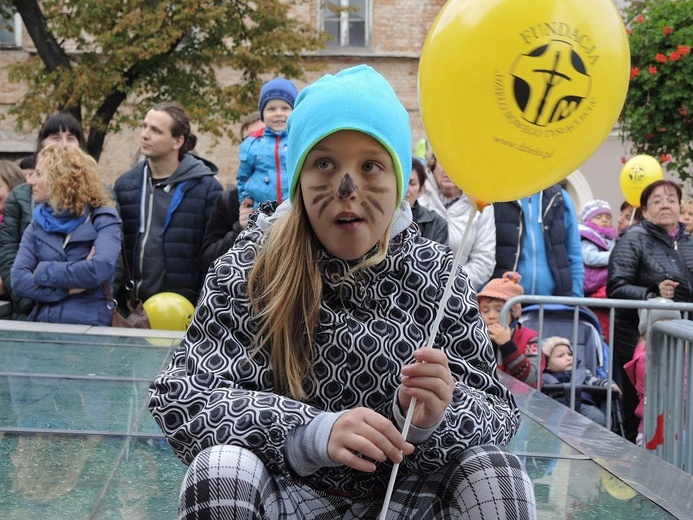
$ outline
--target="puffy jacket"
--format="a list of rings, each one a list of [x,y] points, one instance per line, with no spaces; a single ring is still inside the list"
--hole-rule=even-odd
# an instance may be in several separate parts
[[[113,284],[116,263],[121,251],[121,220],[115,208],[104,206],[91,211],[90,218],[74,230],[65,245],[65,235],[47,232],[33,220],[27,228],[23,236],[12,270],[13,291],[19,296],[29,298],[36,303],[28,318],[30,321],[107,326],[111,325],[111,314],[103,283]],[[76,294],[69,294],[69,289],[80,288],[86,290]],[[86,259],[93,247],[95,251],[93,258]]]
[[[663,228],[648,221],[644,221],[630,227],[618,240],[611,254],[608,269],[607,294],[608,298],[642,300],[659,295],[659,283],[665,279],[670,279],[680,283],[675,290],[674,301],[685,302],[693,302],[693,289],[691,278],[693,271],[693,238],[685,232],[685,227],[681,224],[674,240]],[[621,366],[631,359],[638,339],[638,327],[639,319],[637,309],[617,309],[615,313],[614,329],[615,335],[614,354],[621,362]]]
[[[252,135],[245,139],[239,148],[239,168],[237,174],[238,195],[240,203],[247,198],[254,200],[256,210],[261,202],[272,201],[282,201],[288,198],[289,190],[289,176],[286,165],[287,131],[276,132],[269,127],[265,127],[263,133],[258,136]]]
[[[0,231],[0,277],[6,290],[12,298],[12,318],[17,319],[26,319],[33,308],[33,303],[31,299],[20,297],[12,293],[12,283],[11,270],[17,254],[24,230],[27,228],[32,219],[33,204],[32,189],[30,185],[25,183],[14,188],[8,196],[3,214],[4,218]]]
[[[215,164],[187,153],[179,167],[166,182],[173,195],[162,224],[163,228],[162,240],[164,255],[163,263],[165,270],[162,291],[177,292],[195,303],[198,297],[203,274],[200,268],[199,257],[205,227],[217,198],[222,191],[222,187],[214,177],[219,172]],[[126,253],[132,277],[136,282],[141,279],[140,263],[144,261],[142,247],[147,228],[146,224],[148,208],[145,181],[148,182],[143,161],[134,168],[120,176],[115,183],[115,190],[121,212]]]
[[[18,251],[22,236],[32,219],[32,214],[34,207],[32,189],[29,184],[21,184],[13,189],[7,199],[4,212],[5,218],[0,229],[0,274],[6,289],[11,295],[13,304],[12,319],[26,320],[35,304],[31,299],[18,297],[12,293],[11,269]],[[123,267],[122,258],[118,256],[114,285],[114,292],[118,292],[123,284]],[[111,196],[116,200],[115,194],[110,186],[103,185]]]
[[[249,273],[265,237],[261,227],[251,224],[239,236],[234,247],[213,265],[205,279],[204,290],[190,327],[168,367],[157,376],[150,387],[150,409],[178,456],[188,464],[202,449],[215,444],[232,444],[252,450],[274,475],[292,475],[285,451],[287,440],[295,428],[305,426],[324,413],[337,413],[360,406],[369,407],[393,421],[402,366],[414,362],[413,352],[425,344],[432,319],[452,267],[453,255],[447,247],[417,237],[417,231],[411,226],[393,237],[387,257],[380,263],[343,282],[342,277],[350,268],[350,264],[323,251],[318,251],[318,265],[322,276],[323,296],[315,339],[313,366],[317,378],[309,399],[300,402],[275,392],[269,353],[265,349],[251,356],[254,319],[246,288]],[[472,445],[489,444],[504,445],[513,437],[520,420],[513,397],[497,378],[495,357],[465,272],[454,272],[453,295],[446,308],[434,346],[445,351],[456,383],[452,399],[439,426],[400,467],[400,476],[416,471],[426,473],[435,470]],[[374,473],[364,473],[344,466],[323,468],[301,480],[311,487],[363,497],[375,493],[384,494],[393,465],[383,461]]]
[[[583,257],[585,273],[583,287],[586,295],[590,295],[607,284],[608,263],[611,252],[615,244],[614,240],[604,236],[593,229],[580,224],[579,228],[581,239],[581,249]]]
[[[593,376],[590,371],[582,367],[578,361],[578,366],[575,371],[556,372],[544,371],[542,378],[543,385],[567,385],[571,383],[574,378],[576,381],[576,385],[606,388],[609,384],[608,379],[600,378]],[[583,403],[595,406],[599,406],[603,400],[602,398],[595,398],[588,392],[581,392],[580,396]],[[566,390],[550,391],[548,395],[567,405],[569,404],[566,400]]]
[[[518,271],[522,276],[521,283],[526,294],[582,297],[584,272],[577,218],[571,199],[559,185],[555,185],[539,193],[514,202],[494,203],[496,233],[495,270],[492,277],[499,278],[507,271]]]

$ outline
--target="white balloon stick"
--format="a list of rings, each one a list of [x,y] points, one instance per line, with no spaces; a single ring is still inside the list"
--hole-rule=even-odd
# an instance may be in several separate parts
[[[434,344],[444,313],[447,303],[452,292],[452,288],[461,259],[461,253],[464,248],[467,238],[477,212],[477,206],[474,199],[470,197],[471,209],[463,235],[461,243],[456,251],[450,275],[445,286],[444,292],[438,306],[436,315],[430,331],[427,344],[427,348],[432,348]],[[379,520],[386,520],[387,512],[392,495],[399,467],[399,463],[395,463],[393,466]],[[412,398],[410,403],[402,430],[402,435],[406,441],[412,420],[415,407],[417,402],[416,398]]]

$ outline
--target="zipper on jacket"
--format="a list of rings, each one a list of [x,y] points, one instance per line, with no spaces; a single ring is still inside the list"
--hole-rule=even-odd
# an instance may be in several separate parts
[[[276,180],[277,200],[280,204],[282,201],[282,194],[281,171],[281,163],[280,152],[281,136],[276,136],[275,141],[275,160]]]
[[[135,282],[135,295],[139,295],[139,290],[142,283],[142,278],[145,246],[148,238],[151,227],[152,212],[154,189],[149,178],[149,193],[148,208],[144,235],[139,243],[139,255],[138,262],[139,280]],[[143,186],[143,190],[147,188]],[[133,278],[135,277],[133,273]]]
[[[554,195],[546,206],[546,210],[543,214],[543,219],[545,219],[549,211],[552,207],[554,203],[556,198],[561,194],[561,190]]]

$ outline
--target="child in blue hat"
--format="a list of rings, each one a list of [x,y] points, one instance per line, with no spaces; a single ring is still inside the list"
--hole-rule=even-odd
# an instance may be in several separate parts
[[[288,124],[289,201],[262,205],[230,250],[211,267],[193,320],[170,365],[157,376],[150,389],[150,409],[178,456],[190,466],[181,490],[180,518],[198,518],[201,510],[219,518],[378,518],[395,462],[401,464],[386,518],[536,518],[532,485],[518,457],[502,449],[519,427],[519,412],[509,391],[498,381],[495,357],[466,274],[461,268],[452,272],[453,256],[448,247],[420,238],[405,197],[411,168],[411,140],[408,115],[389,83],[373,69],[363,64],[322,78],[301,91]],[[445,308],[433,348],[424,348],[448,277],[454,276],[453,294]],[[401,434],[408,408],[416,402],[407,439]]]
[[[259,110],[264,129],[254,133],[244,140],[239,150],[239,169],[237,173],[238,196],[240,204],[257,208],[260,202],[275,201],[281,202],[288,196],[288,174],[286,164],[287,140],[287,120],[293,109],[298,92],[294,83],[284,78],[277,78],[265,83],[261,88],[259,102]]]

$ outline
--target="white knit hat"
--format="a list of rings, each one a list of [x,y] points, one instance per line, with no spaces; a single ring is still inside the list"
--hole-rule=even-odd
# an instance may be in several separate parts
[[[556,347],[560,345],[564,345],[568,347],[572,351],[569,339],[557,336],[552,336],[544,340],[542,344],[542,351],[547,358],[551,356],[551,354]]]
[[[612,216],[612,210],[608,202],[600,199],[595,199],[585,204],[581,212],[581,220],[583,224],[589,222],[593,218],[601,214],[606,213]]]

